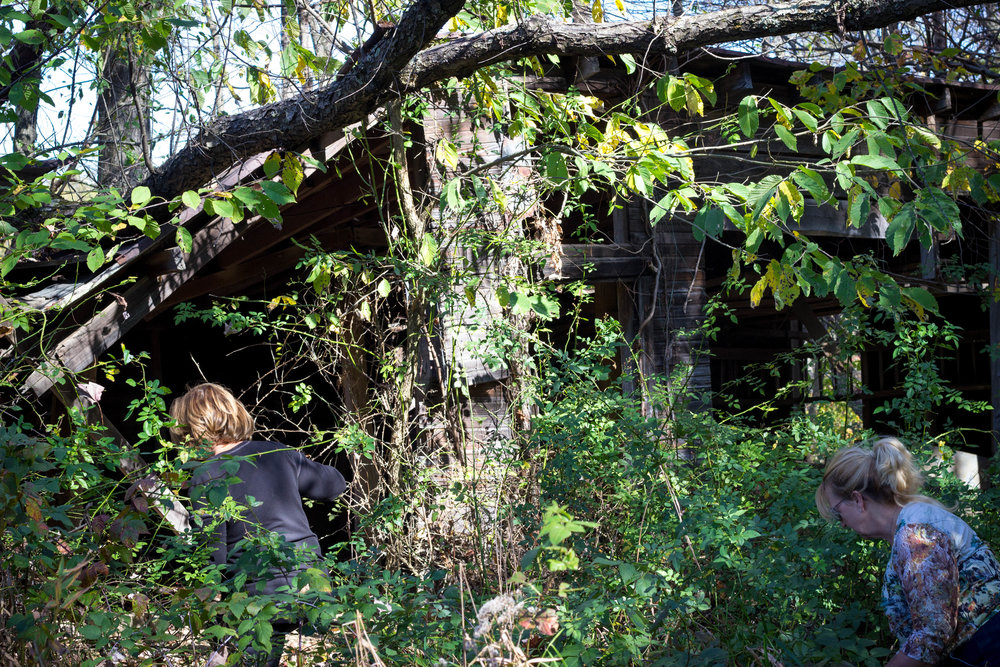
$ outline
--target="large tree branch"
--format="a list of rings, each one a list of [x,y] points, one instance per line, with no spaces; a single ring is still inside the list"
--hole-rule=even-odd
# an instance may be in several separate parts
[[[144,182],[155,194],[169,198],[206,184],[228,167],[249,156],[282,147],[293,148],[334,129],[341,129],[362,119],[394,97],[403,94],[398,84],[400,71],[432,40],[440,29],[464,5],[464,0],[416,0],[404,14],[398,25],[359,59],[350,71],[327,87],[239,114],[221,118],[202,131],[197,139],[173,156]]]
[[[418,89],[448,77],[463,77],[486,65],[521,58],[554,54],[565,56],[593,56],[627,54],[671,55],[696,48],[749,39],[806,32],[835,32],[872,30],[942,9],[988,4],[980,0],[802,0],[777,4],[753,6],[646,21],[596,24],[566,23],[535,15],[520,23],[491,31],[454,40],[421,52],[400,75],[407,90]]]
[[[358,121],[393,98],[450,77],[468,75],[486,64],[539,55],[591,56],[627,53],[665,54],[749,38],[808,32],[851,31],[874,29],[939,10],[987,4],[981,0],[799,0],[767,6],[761,5],[650,21],[597,24],[569,24],[537,16],[511,26],[458,39],[422,51],[448,19],[462,7],[463,0],[416,0],[404,15],[396,29],[362,57],[348,73],[323,89],[216,121],[144,182],[157,194],[168,198],[203,185],[237,161],[268,150],[299,146],[323,134]]]

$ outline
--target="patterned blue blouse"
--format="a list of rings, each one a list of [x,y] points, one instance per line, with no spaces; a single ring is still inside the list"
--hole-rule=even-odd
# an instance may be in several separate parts
[[[909,657],[929,663],[936,663],[968,638],[1000,609],[1000,566],[991,550],[964,521],[942,508],[926,502],[914,502],[902,507],[883,584],[883,603],[890,627],[901,643],[900,650]]]

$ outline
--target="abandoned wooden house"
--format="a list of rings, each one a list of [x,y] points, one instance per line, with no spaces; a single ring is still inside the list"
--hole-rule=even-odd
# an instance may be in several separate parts
[[[255,399],[264,410],[280,369],[283,383],[303,382],[294,369],[249,334],[233,335],[193,317],[178,323],[175,306],[186,302],[206,306],[212,299],[246,297],[265,303],[286,294],[289,280],[304,280],[300,264],[312,247],[377,254],[388,246],[385,221],[397,212],[396,187],[386,176],[392,141],[381,120],[333,134],[297,150],[326,166],[324,170],[308,167],[295,202],[282,207],[280,226],[258,214],[238,223],[199,209],[185,209],[180,220],[194,238],[190,253],[172,246],[170,235],[126,243],[108,266],[93,275],[78,263],[21,265],[10,276],[23,284],[32,276],[51,276],[43,287],[3,296],[24,307],[52,312],[54,337],[40,341],[45,351],[24,350],[45,361],[23,380],[24,391],[43,398],[60,378],[109,384],[94,369],[108,355],[148,353],[144,375],[178,391],[201,378],[222,382]],[[585,280],[593,294],[584,314],[590,320],[608,315],[621,321],[642,377],[666,377],[681,364],[688,368],[682,379],[696,394],[707,397],[747,373],[747,364],[767,362],[824,335],[826,318],[841,311],[836,298],[802,297],[783,311],[766,302],[753,309],[747,296],[721,293],[732,255],[725,246],[695,239],[689,218],[665,218],[650,226],[648,203],[624,201],[609,207],[609,196],[593,193],[592,229],[581,242],[579,216],[568,216],[545,229],[558,257],[540,270],[543,280]],[[916,243],[895,258],[885,244],[885,221],[875,214],[860,228],[847,227],[842,207],[807,208],[800,229],[834,255],[871,254],[897,274],[927,287],[938,297],[944,316],[964,329],[960,349],[942,373],[964,396],[1000,407],[1000,361],[988,353],[1000,340],[1000,305],[992,301],[984,308],[980,285],[951,282],[940,268],[954,259],[1000,268],[1000,236],[994,230],[997,220],[970,211],[963,239],[941,240],[931,253],[921,254]],[[434,362],[467,383],[469,402],[463,406],[470,445],[506,435],[510,420],[502,389],[508,371],[486,364],[462,346],[461,313],[441,313],[448,343]],[[799,98],[789,79],[801,64],[719,51],[703,51],[682,61],[679,67],[714,81],[720,102],[709,118],[729,112],[747,93],[768,94],[794,105]],[[995,89],[975,84],[925,80],[911,101],[931,124],[964,141],[1000,138]],[[504,136],[471,130],[463,116],[443,102],[412,128],[408,170],[417,189],[440,195],[443,179],[434,156],[441,138],[475,148],[483,165],[509,152]],[[344,412],[362,411],[379,372],[377,359],[344,354],[321,388],[331,430]],[[639,77],[604,59],[566,73],[525,81],[529,86],[564,91],[570,84],[611,104],[633,94]],[[859,353],[866,394],[850,397],[867,426],[878,427],[876,407],[899,390],[897,372],[884,350],[870,349]],[[696,161],[695,170],[705,178],[737,173],[757,179],[769,172],[768,160],[735,151],[717,152]],[[125,417],[132,394],[118,383],[100,401],[105,420],[118,426],[127,440],[137,429]],[[739,316],[737,325],[724,320],[714,341],[690,334],[703,321],[705,304],[716,294]],[[222,191],[263,179],[264,154],[221,175],[211,190]],[[992,456],[1000,426],[1000,410],[992,416],[980,416],[981,437],[967,440],[969,453]],[[802,364],[759,377],[771,396],[805,370]],[[825,399],[823,378],[816,376],[813,396],[799,392],[777,402],[781,409]],[[664,127],[692,131],[691,118],[663,110],[658,100],[649,100]],[[294,445],[310,439],[296,424],[273,424],[274,433]],[[483,262],[482,299],[500,312],[487,278],[493,264]],[[808,146],[797,155],[775,142],[770,158],[809,160]],[[725,140],[704,121],[700,145],[721,144]],[[690,409],[727,408],[708,397]],[[445,374],[429,372],[424,379],[432,384]],[[475,251],[464,246],[451,252],[467,255]]]

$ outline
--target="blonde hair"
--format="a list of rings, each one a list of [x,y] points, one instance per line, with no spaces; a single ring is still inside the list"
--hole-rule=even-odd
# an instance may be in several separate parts
[[[837,520],[823,489],[829,488],[836,497],[847,498],[856,491],[878,502],[902,507],[915,501],[927,502],[940,506],[940,502],[919,493],[925,478],[916,466],[910,453],[899,439],[892,437],[884,437],[877,440],[870,448],[863,446],[853,446],[839,450],[827,464],[822,481],[815,494],[815,501],[820,514],[829,520]]]
[[[191,388],[183,395],[173,401],[170,407],[170,414],[178,424],[170,429],[171,438],[176,444],[191,440],[197,443],[211,445],[249,440],[254,433],[254,422],[244,405],[225,387],[212,383],[204,383]]]

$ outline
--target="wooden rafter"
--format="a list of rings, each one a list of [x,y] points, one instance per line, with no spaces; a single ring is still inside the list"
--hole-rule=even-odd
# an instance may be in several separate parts
[[[60,342],[51,353],[46,354],[45,368],[32,373],[22,388],[23,392],[31,391],[40,398],[67,372],[76,373],[94,364],[99,356],[146,316],[154,311],[185,282],[192,277],[222,250],[236,240],[250,225],[261,222],[257,218],[235,226],[229,219],[216,218],[194,236],[191,253],[187,255],[185,269],[157,277],[143,277],[122,295],[122,302],[116,301],[106,307]]]

